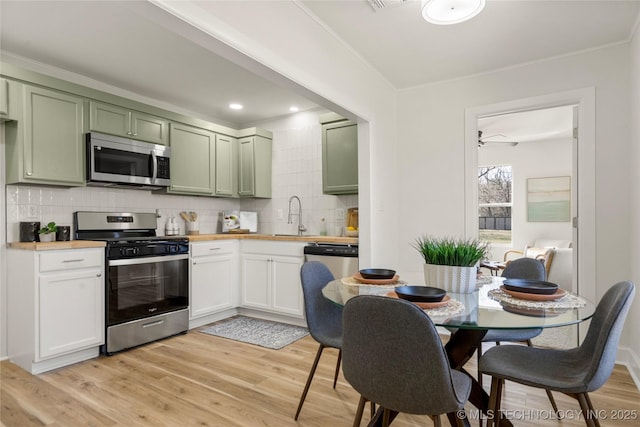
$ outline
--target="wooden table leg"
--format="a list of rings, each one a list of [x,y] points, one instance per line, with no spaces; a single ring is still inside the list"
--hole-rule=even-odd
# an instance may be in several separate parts
[[[472,381],[472,386],[469,398],[469,402],[486,414],[489,407],[489,396],[475,378],[465,371],[463,367],[478,349],[482,342],[482,338],[486,335],[487,329],[457,329],[451,336],[445,347],[451,367],[464,373],[470,376]],[[509,427],[513,425],[508,419],[500,419],[498,424],[502,427]],[[455,418],[455,414],[448,414],[449,422],[454,426]]]

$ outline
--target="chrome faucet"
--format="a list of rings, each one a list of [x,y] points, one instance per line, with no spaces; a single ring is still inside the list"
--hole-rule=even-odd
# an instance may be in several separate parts
[[[307,231],[305,226],[301,223],[302,211],[301,202],[299,197],[294,195],[289,199],[288,216],[288,224],[292,224],[292,216],[296,215],[298,218],[298,235],[301,236],[303,232]],[[298,202],[298,213],[292,213],[291,208],[291,203],[295,198]]]

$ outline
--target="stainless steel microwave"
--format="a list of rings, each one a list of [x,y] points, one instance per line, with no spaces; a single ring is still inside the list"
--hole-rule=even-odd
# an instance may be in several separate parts
[[[153,190],[170,186],[170,147],[93,132],[86,133],[86,163],[87,185],[100,186],[121,187]]]

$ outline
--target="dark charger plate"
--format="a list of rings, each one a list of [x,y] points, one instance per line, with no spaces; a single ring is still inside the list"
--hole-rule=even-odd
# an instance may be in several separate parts
[[[395,270],[387,269],[381,269],[371,268],[367,269],[358,270],[363,278],[368,279],[382,280],[385,279],[391,279],[395,276],[396,272]]]
[[[553,283],[544,281],[527,279],[506,279],[502,285],[507,289],[516,292],[550,295],[555,293],[558,289],[558,285]]]
[[[442,289],[432,287],[420,286],[397,286],[395,291],[398,297],[412,302],[440,302],[446,296],[446,291]]]

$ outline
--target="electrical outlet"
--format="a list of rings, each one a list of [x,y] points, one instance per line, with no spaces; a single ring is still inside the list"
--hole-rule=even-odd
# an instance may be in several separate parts
[[[27,205],[27,214],[28,218],[37,218],[38,216],[38,206],[36,205]]]
[[[277,217],[279,220],[283,220],[284,218],[283,209],[277,209]]]
[[[336,209],[336,218],[339,220],[344,220],[345,218],[345,211],[343,208],[340,208]]]

